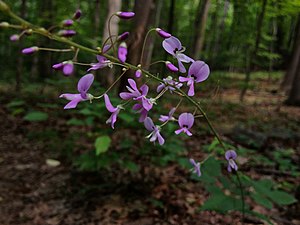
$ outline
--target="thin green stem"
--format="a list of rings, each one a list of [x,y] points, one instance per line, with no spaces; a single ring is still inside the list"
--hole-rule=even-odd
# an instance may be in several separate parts
[[[145,47],[148,37],[151,32],[155,30],[154,28],[153,28],[149,30],[146,35],[143,43],[142,51],[140,59],[140,63],[142,66],[142,62],[144,54]]]
[[[108,25],[109,39],[110,39],[114,54],[116,54],[116,52],[112,38],[111,31],[111,26],[110,28],[111,20],[113,17],[114,16],[116,15],[114,14],[112,15],[111,15],[108,21]]]
[[[90,66],[92,65],[87,63],[83,63],[75,62],[74,61],[72,62],[76,65],[86,66]]]
[[[103,95],[109,92],[112,88],[121,78],[128,70],[129,69],[124,69],[123,73],[115,80],[109,88],[105,91]]]
[[[239,176],[238,172],[236,172],[236,175],[239,186],[241,192],[242,204],[242,225],[244,225],[245,211],[245,199],[243,190],[242,183]]]
[[[47,48],[43,48],[39,47],[38,49],[44,51],[59,52],[69,52],[74,50],[71,49],[57,49]]]

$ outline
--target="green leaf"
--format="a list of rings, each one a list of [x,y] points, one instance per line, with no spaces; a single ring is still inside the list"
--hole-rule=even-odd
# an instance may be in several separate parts
[[[125,161],[124,163],[124,167],[125,167],[131,171],[133,172],[137,172],[139,170],[139,166],[133,162],[131,161]]]
[[[226,212],[232,210],[241,210],[242,206],[242,201],[239,199],[234,198],[230,196],[227,196],[222,193],[213,193],[209,199],[202,205],[201,210],[214,210],[220,212]]]
[[[77,118],[73,118],[67,121],[67,125],[81,126],[85,125],[84,121],[83,120],[75,119]]]
[[[277,204],[280,205],[288,205],[296,202],[298,201],[294,198],[295,197],[283,191],[275,190],[276,191],[271,191],[268,196],[273,201]]]
[[[98,137],[95,142],[96,154],[96,155],[100,155],[102,153],[106,152],[110,146],[111,142],[111,140],[109,136],[100,136],[102,137]]]
[[[257,193],[252,193],[251,196],[254,201],[258,204],[263,206],[269,209],[272,209],[273,207],[273,206],[272,202],[263,196]]]
[[[22,106],[26,104],[26,102],[22,100],[16,100],[12,101],[6,105],[9,109],[10,108],[18,107]]]
[[[48,119],[48,114],[43,112],[37,111],[33,111],[35,112],[31,112],[26,115],[25,115],[23,119],[27,121],[33,122],[37,122],[44,121]]]

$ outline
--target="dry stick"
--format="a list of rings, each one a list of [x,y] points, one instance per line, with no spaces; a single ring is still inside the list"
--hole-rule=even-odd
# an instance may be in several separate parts
[[[120,61],[116,58],[106,54],[101,53],[101,51],[95,50],[84,46],[74,42],[66,38],[62,37],[52,34],[45,29],[40,27],[35,26],[21,18],[15,14],[9,9],[5,11],[3,11],[13,18],[18,21],[24,26],[22,29],[31,28],[33,32],[42,35],[59,42],[65,43],[81,50],[95,54],[100,54],[111,60],[111,61],[118,62]],[[225,145],[209,119],[199,103],[189,96],[182,90],[176,87],[177,86],[169,85],[175,88],[178,93],[185,98],[192,104],[201,112],[207,123],[212,132],[224,150],[225,151],[227,150]],[[240,180],[238,174],[236,173],[238,181],[240,185],[242,201],[242,224],[244,224],[245,211],[244,208],[244,196]],[[151,72],[141,69],[143,73],[149,77],[155,80],[163,83],[163,80],[150,73]],[[125,62],[124,65],[128,67],[129,69],[136,70],[140,69],[138,67]],[[2,1],[0,0],[0,4]]]

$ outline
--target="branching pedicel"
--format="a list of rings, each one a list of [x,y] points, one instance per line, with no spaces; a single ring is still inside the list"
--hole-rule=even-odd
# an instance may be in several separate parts
[[[162,135],[163,131],[163,126],[170,122],[178,121],[179,128],[173,133],[177,134],[184,133],[189,136],[193,136],[191,131],[195,118],[200,117],[195,115],[197,109],[201,115],[207,122],[211,130],[223,148],[226,153],[225,157],[228,162],[228,172],[236,172],[238,168],[234,160],[238,156],[234,150],[227,150],[225,145],[216,131],[198,102],[191,98],[195,93],[195,85],[206,80],[210,73],[209,67],[205,62],[193,59],[184,54],[185,49],[182,45],[179,39],[159,28],[151,29],[146,35],[143,46],[141,60],[143,55],[148,35],[153,31],[163,38],[162,47],[177,60],[178,68],[169,61],[160,61],[150,64],[160,63],[164,63],[170,72],[176,76],[178,72],[185,74],[187,70],[183,63],[190,63],[186,76],[178,76],[178,79],[168,76],[162,79],[143,69],[141,62],[137,66],[126,63],[126,59],[128,50],[125,41],[129,35],[129,31],[118,36],[110,34],[109,38],[103,42],[102,48],[92,49],[81,45],[70,40],[69,38],[76,35],[76,31],[69,29],[81,16],[81,11],[77,10],[72,18],[62,21],[57,25],[52,26],[48,29],[36,26],[15,15],[6,4],[0,0],[0,10],[8,15],[21,24],[15,25],[4,22],[0,22],[0,27],[5,28],[12,28],[21,30],[21,34],[15,34],[10,37],[10,41],[17,41],[26,33],[36,33],[70,46],[70,49],[52,49],[39,47],[35,46],[23,49],[21,53],[30,55],[38,51],[49,51],[62,52],[75,51],[74,59],[70,59],[52,66],[53,69],[62,71],[64,75],[68,76],[72,74],[74,70],[74,65],[81,65],[90,67],[87,71],[95,70],[116,65],[123,67],[123,72],[109,88],[104,93],[99,96],[94,96],[87,92],[94,81],[94,74],[86,74],[79,80],[77,89],[79,93],[75,94],[66,93],[59,96],[70,101],[63,109],[71,109],[76,108],[77,104],[83,101],[91,101],[99,99],[104,99],[107,110],[112,113],[106,122],[114,129],[120,110],[125,108],[129,101],[134,102],[133,109],[140,114],[139,120],[150,133],[147,137],[152,143],[157,141],[161,145],[165,144],[165,140]],[[136,78],[142,79],[143,77],[158,82],[157,90],[158,94],[156,97],[149,97],[149,86],[145,83],[139,87],[133,79],[128,79],[127,92],[120,93],[120,99],[126,100],[115,107],[111,104],[108,93],[111,89],[125,73],[128,70],[134,70]],[[179,96],[180,100],[176,107],[172,108],[167,116],[162,114],[159,119],[163,124],[156,126],[148,114],[157,102],[167,91]],[[76,61],[79,51],[85,51],[96,55],[98,63],[80,63]],[[183,98],[196,108],[194,113],[186,112],[180,114],[177,120],[174,114],[182,101]],[[200,166],[207,158],[201,162],[197,162],[193,159],[189,159],[194,172],[201,177]],[[118,12],[111,16],[117,16],[122,19],[130,19],[136,15],[132,12]],[[111,50],[115,50],[115,46],[118,46],[117,54],[118,58],[108,54]],[[188,88],[187,94],[181,89],[186,84]],[[243,194],[241,189],[242,199]]]

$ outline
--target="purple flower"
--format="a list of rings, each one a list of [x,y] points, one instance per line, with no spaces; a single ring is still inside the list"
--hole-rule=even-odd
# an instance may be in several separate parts
[[[16,42],[17,41],[20,39],[20,36],[16,34],[15,34],[11,36],[10,37],[10,41]]]
[[[124,63],[126,61],[127,55],[127,46],[125,42],[123,42],[119,45],[118,52],[118,58],[120,61],[120,62]]]
[[[127,86],[126,87],[129,92],[122,92],[120,93],[120,97],[124,100],[132,99],[134,100],[141,101],[142,103],[143,108],[147,110],[148,111],[152,108],[153,104],[153,103],[151,100],[151,99],[146,98],[147,93],[148,95],[149,88],[146,84],[142,85],[138,90],[136,83],[133,79],[128,79],[128,82],[130,86],[131,87]]]
[[[227,152],[226,150],[225,157],[228,162],[228,164],[227,168],[228,172],[232,172],[232,170],[233,170],[237,171],[238,169],[238,167],[235,161],[234,161],[237,157],[237,155],[235,151],[233,150],[228,150]]]
[[[112,128],[114,129],[114,125],[117,119],[117,117],[119,113],[122,108],[121,106],[113,107],[107,94],[104,94],[105,105],[108,111],[112,113],[110,117],[106,122],[106,124],[110,123]]]
[[[183,113],[179,116],[178,120],[178,124],[179,122],[180,129],[176,130],[175,133],[178,134],[182,132],[186,133],[188,136],[192,136],[192,133],[188,130],[193,126],[194,122],[194,116],[190,113]]]
[[[67,37],[71,37],[75,35],[76,35],[76,31],[72,30],[60,30],[58,33],[59,36]]]
[[[146,137],[149,138],[150,138],[150,142],[155,142],[157,139],[159,143],[161,145],[163,145],[165,141],[163,137],[161,136],[160,132],[160,128],[159,126],[155,126],[151,118],[147,117],[144,122],[144,124],[145,128],[149,131],[151,131],[151,133]]]
[[[74,65],[72,61],[64,61],[64,62],[56,64],[55,64],[51,67],[56,70],[61,70],[64,74],[64,75],[68,76],[72,74],[74,70]]]
[[[34,53],[35,52],[36,52],[40,49],[38,47],[34,46],[32,47],[26,48],[22,50],[22,53],[25,54],[29,55]]]
[[[189,87],[188,95],[190,96],[194,96],[194,85],[195,81],[197,83],[205,81],[208,77],[210,73],[210,70],[208,66],[205,62],[201,61],[194,61],[191,65],[188,72],[188,76],[186,77],[184,77],[180,76],[179,79],[180,82],[187,82],[187,84]]]
[[[190,62],[194,62],[194,60],[182,53],[186,50],[185,49],[180,42],[180,40],[173,36],[170,37],[164,40],[162,44],[164,49],[175,58],[177,59],[179,67],[179,71],[182,73],[185,73],[186,71],[186,70],[182,62],[188,63]]]
[[[64,74],[64,75],[68,76],[72,74],[74,70],[74,66],[72,61],[66,61],[68,62],[64,62],[63,70],[62,70]]]
[[[87,70],[89,72],[91,70],[97,70],[105,67],[108,66],[110,67],[111,63],[111,61],[106,59],[104,56],[99,55],[95,56],[97,57],[98,63],[92,63],[91,65],[92,67]]]
[[[139,78],[140,76],[141,78],[142,72],[139,68],[135,73],[135,77]]]
[[[77,9],[74,14],[73,17],[74,20],[77,20],[81,17],[82,13],[80,9]]]
[[[175,113],[176,108],[172,108],[166,117],[166,115],[160,115],[159,121],[164,122],[175,120],[174,116],[173,118],[174,111]]]
[[[138,97],[142,95],[140,91],[138,89],[136,83],[133,79],[128,79],[128,82],[130,86],[126,86],[126,87],[129,92],[122,92],[120,93],[120,97],[124,100],[126,100]]]
[[[134,17],[135,15],[135,13],[133,12],[117,12],[116,14],[119,18],[126,19],[130,19]]]
[[[200,162],[195,163],[197,162],[193,159],[191,157],[189,160],[193,167],[192,169],[193,173],[196,173],[199,178],[201,175],[200,166]]]
[[[72,26],[74,22],[72,19],[67,19],[62,21],[62,25],[66,27]]]
[[[174,65],[170,62],[168,61],[165,62],[167,68],[172,72],[178,72],[179,69]]]
[[[93,98],[93,96],[87,92],[92,84],[94,80],[94,78],[93,74],[88,74],[84,76],[78,81],[78,83],[77,88],[79,93],[77,94],[68,94],[70,93],[63,94],[58,97],[63,98],[64,98],[70,101],[64,108],[65,109],[67,109],[76,108],[77,104],[82,101],[92,100]]]
[[[163,30],[159,28],[157,28],[155,29],[158,35],[164,38],[170,38],[172,35]]]
[[[161,92],[163,89],[167,89],[168,90],[172,93],[172,91],[176,90],[175,89],[174,86],[179,89],[180,88],[181,88],[183,84],[175,81],[173,79],[171,76],[166,77],[168,78],[163,78],[164,83],[161,83],[157,88],[157,92]],[[171,85],[173,86],[170,86]]]
[[[139,114],[140,112],[140,116],[139,120],[140,124],[142,122],[144,122],[148,115],[148,111],[144,108],[143,109],[143,105],[140,103],[138,103],[134,105],[132,109],[138,112]]]
[[[129,32],[126,32],[122,33],[122,34],[118,36],[118,41],[122,41],[126,40],[129,36]]]

